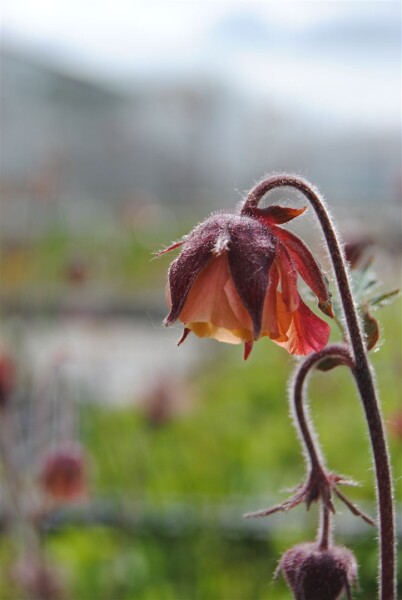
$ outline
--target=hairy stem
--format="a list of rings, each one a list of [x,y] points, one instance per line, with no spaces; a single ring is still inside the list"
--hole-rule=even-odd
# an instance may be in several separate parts
[[[395,565],[395,536],[393,494],[390,462],[384,428],[371,367],[367,354],[364,337],[361,329],[358,315],[353,299],[345,261],[338,236],[324,202],[319,193],[313,186],[301,178],[291,175],[283,175],[275,175],[262,181],[251,190],[243,206],[242,214],[251,214],[265,194],[274,188],[283,187],[293,187],[303,193],[313,207],[321,226],[329,251],[342,304],[347,329],[348,339],[352,349],[355,367],[353,371],[358,389],[363,405],[368,425],[375,467],[376,485],[378,504],[380,536],[380,600],[396,600]]]
[[[328,506],[322,505],[321,508],[321,527],[319,532],[319,536],[318,545],[320,550],[323,551],[327,550],[331,542],[331,533],[332,535],[331,526],[331,513]]]
[[[314,432],[306,414],[303,390],[306,379],[311,370],[321,361],[328,358],[335,358],[339,359],[340,363],[353,368],[353,360],[347,346],[339,344],[333,344],[317,352],[309,355],[300,365],[296,370],[294,378],[294,383],[291,387],[291,400],[298,431],[302,443],[310,463],[312,469],[322,469],[323,460],[321,454]]]
[[[321,361],[330,358],[334,358],[338,359],[340,365],[346,365],[353,369],[353,361],[348,347],[340,344],[332,344],[318,352],[310,355],[306,358],[296,370],[293,386],[291,388],[291,400],[297,427],[299,435],[307,456],[310,463],[310,480],[315,471],[322,477],[326,477],[323,466],[323,460],[321,456],[321,452],[311,422],[306,414],[305,399],[303,391],[307,377],[313,368]],[[327,550],[331,542],[332,535],[331,522],[332,518],[331,511],[332,503],[330,497],[326,499],[322,498],[321,509],[320,507],[321,523],[317,538],[318,546],[321,551]]]

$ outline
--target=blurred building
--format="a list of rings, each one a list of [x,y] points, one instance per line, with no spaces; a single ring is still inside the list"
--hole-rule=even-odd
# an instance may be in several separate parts
[[[138,206],[145,202],[185,207],[200,214],[211,208],[229,206],[258,178],[269,171],[293,171],[304,175],[319,185],[332,202],[345,206],[374,208],[376,217],[395,221],[395,209],[400,193],[400,140],[398,131],[355,130],[350,126],[335,126],[324,119],[293,112],[290,107],[255,101],[221,80],[194,77],[190,80],[133,82],[124,88],[84,78],[5,47],[1,55],[1,117],[2,139],[1,166],[1,232],[5,236],[33,235],[54,224],[77,228],[90,226],[94,215],[107,220],[126,206]]]

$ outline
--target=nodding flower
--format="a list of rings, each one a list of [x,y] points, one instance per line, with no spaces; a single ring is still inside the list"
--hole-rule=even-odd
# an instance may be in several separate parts
[[[254,208],[249,210],[247,214],[225,213],[213,214],[182,239],[157,254],[161,255],[181,246],[181,253],[170,265],[168,276],[167,301],[171,309],[163,324],[171,326],[178,318],[185,326],[180,345],[191,331],[199,337],[209,337],[226,343],[244,343],[244,358],[250,354],[254,341],[265,336],[286,349],[290,354],[305,355],[323,348],[327,343],[330,332],[330,326],[314,314],[302,300],[297,286],[299,274],[317,297],[319,308],[327,315],[333,317],[330,294],[327,281],[318,263],[302,240],[280,226],[303,213],[306,209],[289,208],[274,205],[264,209]]]

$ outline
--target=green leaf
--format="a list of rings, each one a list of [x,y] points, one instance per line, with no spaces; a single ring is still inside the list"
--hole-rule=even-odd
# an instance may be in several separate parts
[[[393,290],[389,291],[370,299],[369,302],[370,306],[378,306],[380,307],[386,305],[390,303],[397,297],[400,292],[398,288]]]

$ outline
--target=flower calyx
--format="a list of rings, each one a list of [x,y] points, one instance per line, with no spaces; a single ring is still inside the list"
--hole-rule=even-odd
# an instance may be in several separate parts
[[[243,516],[246,518],[262,517],[269,516],[277,512],[286,512],[304,502],[308,511],[312,503],[320,501],[324,508],[328,509],[331,513],[336,513],[335,507],[332,500],[332,495],[335,494],[348,508],[355,516],[359,516],[370,525],[376,526],[375,521],[369,516],[362,511],[352,502],[345,497],[338,489],[338,485],[356,485],[354,482],[334,473],[328,473],[320,466],[315,466],[311,468],[307,481],[297,487],[294,494],[282,503],[273,506],[269,508],[247,513]]]

